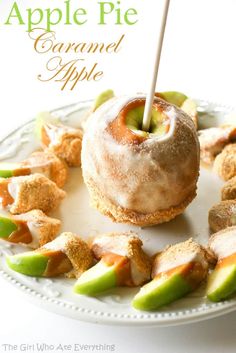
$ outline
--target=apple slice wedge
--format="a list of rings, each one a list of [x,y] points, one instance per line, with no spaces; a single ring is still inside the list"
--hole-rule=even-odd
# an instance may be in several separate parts
[[[207,296],[210,301],[217,302],[226,299],[236,292],[236,254],[226,257],[219,261],[215,269],[210,275],[208,280],[207,291]]]
[[[177,106],[180,107],[182,106],[184,102],[188,97],[184,94],[180,92],[174,91],[168,91],[164,92],[159,92],[155,94],[156,96],[161,98],[168,102]]]
[[[7,240],[12,234],[14,232],[18,229],[18,228],[17,224],[13,222],[14,221],[9,218],[5,217],[1,215],[0,216],[0,238]]]
[[[155,310],[176,300],[182,297],[191,292],[193,288],[190,283],[184,275],[189,265],[180,266],[176,269],[170,274],[166,273],[161,274],[157,276],[150,282],[142,287],[132,301],[132,305],[135,309],[147,311]]]
[[[92,296],[100,293],[117,286],[121,285],[125,285],[131,284],[129,279],[130,271],[130,266],[129,259],[125,257],[110,253],[106,255],[94,266],[82,274],[77,281],[74,287],[74,292],[78,294],[88,295]]]
[[[93,112],[95,111],[103,104],[107,101],[115,96],[113,90],[109,89],[108,90],[101,92],[96,98],[93,104],[92,110]]]
[[[57,250],[53,250],[39,249],[41,250],[32,251],[11,256],[7,256],[7,263],[10,268],[15,271],[25,275],[39,277],[52,277],[60,275],[68,272],[72,269],[72,265],[70,261],[66,255],[61,251]]]
[[[38,253],[34,251],[30,251],[25,253],[7,257],[7,264],[13,271],[18,272],[25,275],[38,277],[42,277],[44,274],[46,270],[49,259],[48,257],[42,254]]]

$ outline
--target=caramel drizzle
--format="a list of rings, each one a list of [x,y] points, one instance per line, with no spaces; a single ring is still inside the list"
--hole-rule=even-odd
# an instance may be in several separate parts
[[[154,278],[156,280],[161,279],[159,278],[165,277],[167,278],[173,275],[178,274],[182,276],[188,283],[192,288],[195,288],[198,283],[200,282],[199,279],[201,280],[203,272],[205,275],[206,271],[201,264],[201,263],[193,261],[176,267],[169,270],[158,273]]]
[[[115,265],[115,269],[117,281],[117,285],[120,286],[133,286],[134,284],[132,279],[130,261],[127,257],[119,255],[112,253],[108,253],[102,257],[102,261],[105,262],[106,265],[111,266]]]
[[[45,124],[43,127],[42,125],[41,132],[41,138],[42,142],[45,146],[49,146],[49,145],[51,141],[48,133],[47,130],[51,129],[50,128],[47,124],[47,127]]]
[[[31,233],[26,223],[22,221],[14,221],[14,222],[18,227],[18,229],[11,233],[12,234],[8,237],[8,241],[12,242],[13,243],[20,243],[29,244],[32,242],[33,238]]]
[[[73,267],[70,260],[69,259],[66,254],[65,254],[60,250],[51,250],[42,248],[37,252],[48,257],[48,262],[47,267],[43,275],[43,276],[48,277],[52,277],[67,273],[73,269]]]
[[[10,194],[8,190],[9,180],[5,180],[1,183],[0,184],[0,197],[2,205],[5,209],[5,207],[14,203],[14,200]]]
[[[217,264],[215,269],[224,268],[222,267],[229,266],[235,264],[236,264],[236,253],[234,253],[230,255],[219,260]]]
[[[15,169],[13,172],[13,174],[15,177],[20,176],[30,175],[31,174],[31,170],[30,168],[22,167],[23,168]]]

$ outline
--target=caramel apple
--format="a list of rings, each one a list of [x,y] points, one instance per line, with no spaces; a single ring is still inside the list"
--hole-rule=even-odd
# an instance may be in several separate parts
[[[156,97],[153,104],[151,124],[148,132],[142,131],[142,123],[145,101],[144,95],[137,95],[131,98],[126,96],[110,99],[96,110],[88,119],[82,147],[82,167],[84,180],[90,193],[92,205],[103,214],[108,216],[114,221],[134,224],[144,226],[152,225],[168,221],[181,214],[196,195],[196,185],[199,173],[199,144],[194,124],[190,117],[177,107]]]

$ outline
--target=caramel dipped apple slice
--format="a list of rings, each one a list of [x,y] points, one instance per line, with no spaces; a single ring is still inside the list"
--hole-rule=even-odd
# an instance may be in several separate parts
[[[24,244],[31,248],[36,249],[41,246],[51,241],[55,238],[59,231],[61,224],[59,220],[46,216],[41,210],[34,210],[18,216],[0,216],[0,238],[8,241],[14,243],[19,243]]]
[[[73,167],[77,167],[81,165],[81,153],[83,133],[81,129],[68,126],[62,124],[51,119],[45,119],[43,115],[43,117],[39,116],[36,121],[37,131],[37,135],[39,136],[43,146],[47,148],[47,150],[53,153],[60,158],[66,162],[68,166]]]
[[[0,178],[0,200],[1,208],[9,210],[13,214],[19,214],[27,212],[34,209],[39,209],[45,212],[48,212],[53,209],[57,207],[66,194],[64,191],[58,188],[56,184],[43,175],[37,173],[32,175],[7,178]]]
[[[236,140],[236,124],[234,125],[223,125],[218,127],[214,127],[198,131],[199,136],[201,159],[204,163],[209,164],[213,163],[215,159],[214,170],[218,172],[222,178],[226,179],[234,176],[232,175],[230,176],[222,175],[220,165],[222,160],[224,160],[224,157],[228,155],[228,148],[227,144]],[[233,157],[235,154],[235,147],[232,155]],[[229,170],[229,172],[231,168],[226,168],[226,171]]]
[[[167,247],[163,252],[157,255],[153,263],[152,276],[153,280],[141,288],[137,295],[134,298],[132,304],[135,309],[148,311],[155,310],[176,300],[186,295],[195,289],[206,277],[208,272],[209,262],[214,261],[214,257],[209,253],[203,247],[196,243],[191,238],[188,241]]]
[[[87,244],[83,240],[73,233],[66,232],[62,234],[54,240],[46,244],[42,247],[34,251],[7,257],[7,263],[10,268],[15,271],[29,276],[44,277],[52,277],[64,274],[69,277],[78,277],[93,264],[93,260],[92,253]]]
[[[213,235],[212,236],[209,241],[209,247],[213,253],[217,256],[218,260],[217,264],[214,270],[210,275],[208,280],[207,291],[207,296],[210,301],[216,302],[227,299],[231,296],[236,293],[236,226],[225,229]]]
[[[21,165],[21,163],[0,163],[0,178],[8,178],[21,175],[27,175],[31,174],[30,168],[26,167]]]
[[[54,154],[48,151],[38,151],[40,152],[35,152],[25,160],[21,162],[17,163],[0,163],[0,177],[4,178],[8,178],[18,176],[23,176],[32,174],[39,173],[44,175],[56,183],[58,187],[63,187],[67,179],[68,175],[68,169],[66,164]]]
[[[79,294],[90,295],[95,295],[114,287],[119,286],[137,286],[148,281],[150,277],[151,264],[149,259],[142,249],[142,241],[133,233],[124,233],[118,234],[112,233],[97,237],[93,242],[92,249],[95,256],[100,261],[94,266],[87,271],[83,273],[74,286],[74,291]]]

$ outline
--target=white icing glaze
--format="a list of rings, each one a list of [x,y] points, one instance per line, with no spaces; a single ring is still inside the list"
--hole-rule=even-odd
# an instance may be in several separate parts
[[[50,141],[49,147],[51,147],[57,145],[60,141],[60,140],[65,133],[69,133],[72,132],[72,133],[76,130],[73,128],[68,126],[60,125],[55,125],[47,124],[46,127],[46,131],[49,137]],[[47,127],[48,125],[48,129]]]
[[[50,179],[50,163],[46,163],[43,165],[39,165],[31,166],[30,168],[31,174],[35,174],[36,173],[42,174],[46,177]]]
[[[19,190],[19,184],[21,180],[21,177],[19,177],[15,178],[11,179],[11,180],[8,185],[8,191],[11,196],[14,200],[16,200]]]
[[[125,105],[135,98],[146,98],[142,94],[130,97],[126,96],[112,99],[104,104],[89,117],[83,140],[82,155],[82,167],[85,180],[91,178],[100,190],[114,203],[126,208],[142,213],[150,213],[178,205],[186,199],[194,188],[198,177],[199,159],[199,147],[197,138],[194,134],[193,122],[183,113],[179,118],[176,109],[171,105],[163,112],[170,118],[170,128],[167,134],[160,137],[153,134],[139,146],[118,143],[107,130],[108,125],[116,118]],[[185,132],[189,137],[189,144],[181,149]],[[178,159],[177,166],[174,159]]]
[[[39,246],[40,233],[38,228],[37,223],[29,221],[28,223],[27,221],[27,225],[32,236],[32,242],[26,245],[30,247],[30,248],[37,249]]]
[[[44,245],[43,248],[50,250],[58,251],[59,250],[63,252],[65,252],[66,248],[65,249],[68,238],[65,234],[63,234],[61,235],[52,241]]]
[[[187,264],[191,262],[199,262],[204,268],[208,268],[208,264],[203,254],[198,252],[188,252],[190,253],[180,254],[173,260],[171,261],[164,261],[160,259],[160,261],[158,261],[158,264],[154,270],[155,275],[159,274],[159,273],[168,271],[177,267],[183,265]]]
[[[128,254],[129,237],[126,235],[119,235],[117,236],[104,236],[98,237],[93,241],[93,245],[97,245],[102,248],[103,253],[107,253],[111,252],[121,256],[127,256]]]
[[[131,276],[134,284],[136,285],[140,285],[140,283],[143,283],[147,281],[147,274],[139,271],[137,267],[134,262],[134,261],[131,260],[130,262],[131,266]]]
[[[221,232],[215,236],[214,235],[212,239],[210,242],[210,249],[215,253],[219,260],[220,259],[221,259],[236,253],[236,227],[233,228],[235,229],[230,229],[226,232],[222,233]]]

